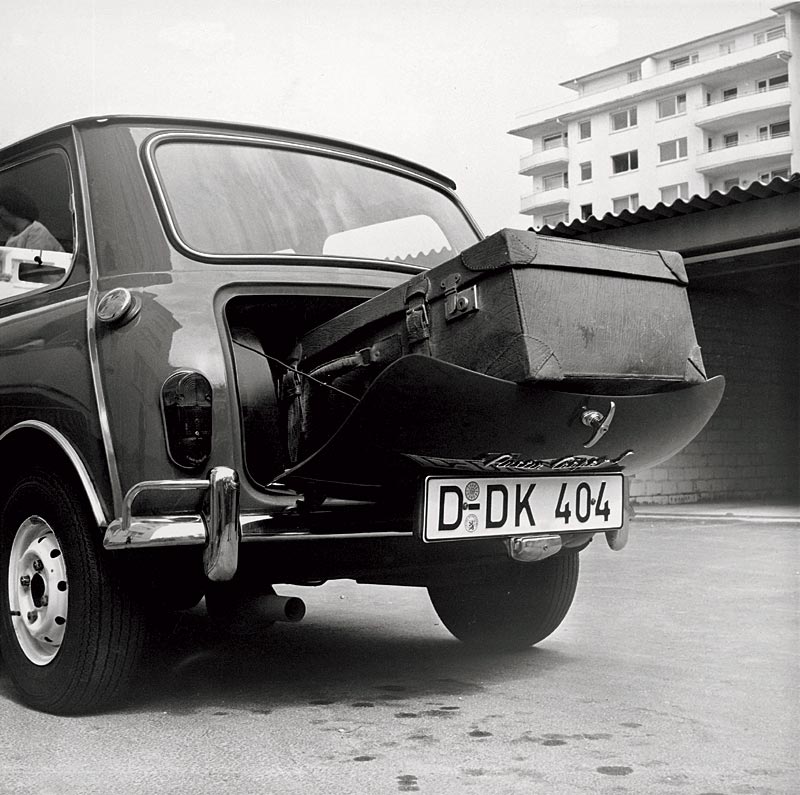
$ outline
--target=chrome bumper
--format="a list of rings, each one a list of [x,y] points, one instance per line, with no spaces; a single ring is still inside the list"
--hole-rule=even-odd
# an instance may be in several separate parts
[[[208,479],[162,480],[140,482],[130,489],[124,498],[121,517],[111,522],[104,535],[104,548],[111,550],[130,548],[191,545],[205,545],[204,566],[207,577],[214,581],[230,580],[234,575],[238,565],[238,553],[241,534],[239,518],[239,483],[236,471],[226,467],[217,467],[211,470]],[[135,501],[143,492],[196,491],[204,506],[200,513],[170,516],[135,516],[132,509]]]
[[[111,522],[105,532],[103,543],[107,550],[184,546],[189,545],[204,546],[204,567],[206,575],[212,581],[232,580],[238,566],[240,541],[362,539],[414,536],[410,531],[397,531],[316,533],[308,529],[290,528],[279,514],[239,514],[239,480],[236,471],[227,467],[217,467],[211,470],[208,479],[159,480],[139,482],[127,492],[123,501],[121,517]],[[145,492],[163,493],[168,491],[192,491],[197,493],[197,504],[202,506],[200,511],[170,515],[138,516],[133,513],[134,501]],[[628,541],[627,518],[622,529],[604,533],[611,549],[620,551]],[[518,540],[538,544],[552,537],[550,533],[541,538],[531,534],[522,534]],[[627,480],[625,498],[627,504]]]

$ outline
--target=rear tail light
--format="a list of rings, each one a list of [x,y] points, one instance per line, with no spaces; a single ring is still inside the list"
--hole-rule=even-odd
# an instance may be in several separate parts
[[[208,380],[201,374],[195,371],[181,370],[168,377],[162,388],[161,398],[167,448],[170,459],[178,466],[185,469],[194,469],[206,463],[210,455],[212,423],[212,391]]]

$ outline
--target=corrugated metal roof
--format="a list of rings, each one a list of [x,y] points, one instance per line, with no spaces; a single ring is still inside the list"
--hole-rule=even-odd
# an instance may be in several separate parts
[[[800,173],[794,173],[787,179],[777,177],[768,183],[754,182],[745,188],[735,186],[726,192],[714,191],[707,196],[694,195],[687,200],[678,199],[669,205],[660,202],[651,208],[641,206],[634,212],[625,209],[617,215],[608,212],[600,220],[592,216],[585,220],[576,219],[568,224],[560,223],[554,227],[546,226],[536,230],[538,234],[570,238],[596,231],[629,226],[664,219],[720,208],[755,200],[764,199],[800,191]]]

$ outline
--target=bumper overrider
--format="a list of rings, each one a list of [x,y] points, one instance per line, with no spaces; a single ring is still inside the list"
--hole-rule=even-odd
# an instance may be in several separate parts
[[[227,467],[216,467],[211,470],[208,479],[158,480],[139,482],[128,491],[123,502],[121,518],[111,522],[105,532],[104,547],[109,550],[168,546],[205,545],[204,566],[207,577],[214,581],[230,580],[234,575],[238,565],[238,554],[241,535],[241,524],[239,512],[239,479],[235,470]],[[199,512],[175,515],[137,516],[132,513],[135,499],[147,492],[161,494],[171,491],[196,492],[204,508]]]

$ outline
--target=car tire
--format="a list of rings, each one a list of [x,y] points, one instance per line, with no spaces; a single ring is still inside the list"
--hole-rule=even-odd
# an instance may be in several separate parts
[[[87,505],[69,486],[69,480],[55,472],[37,469],[22,475],[9,489],[0,511],[0,643],[7,673],[25,703],[36,709],[62,715],[95,712],[114,703],[126,690],[141,655],[145,639],[145,618],[102,549],[99,534]]]
[[[445,627],[458,639],[471,647],[492,650],[518,650],[528,648],[550,635],[564,619],[573,601],[578,579],[579,563],[577,552],[569,552],[534,563],[510,563],[478,581],[456,585],[428,585],[428,592],[433,606]]]

